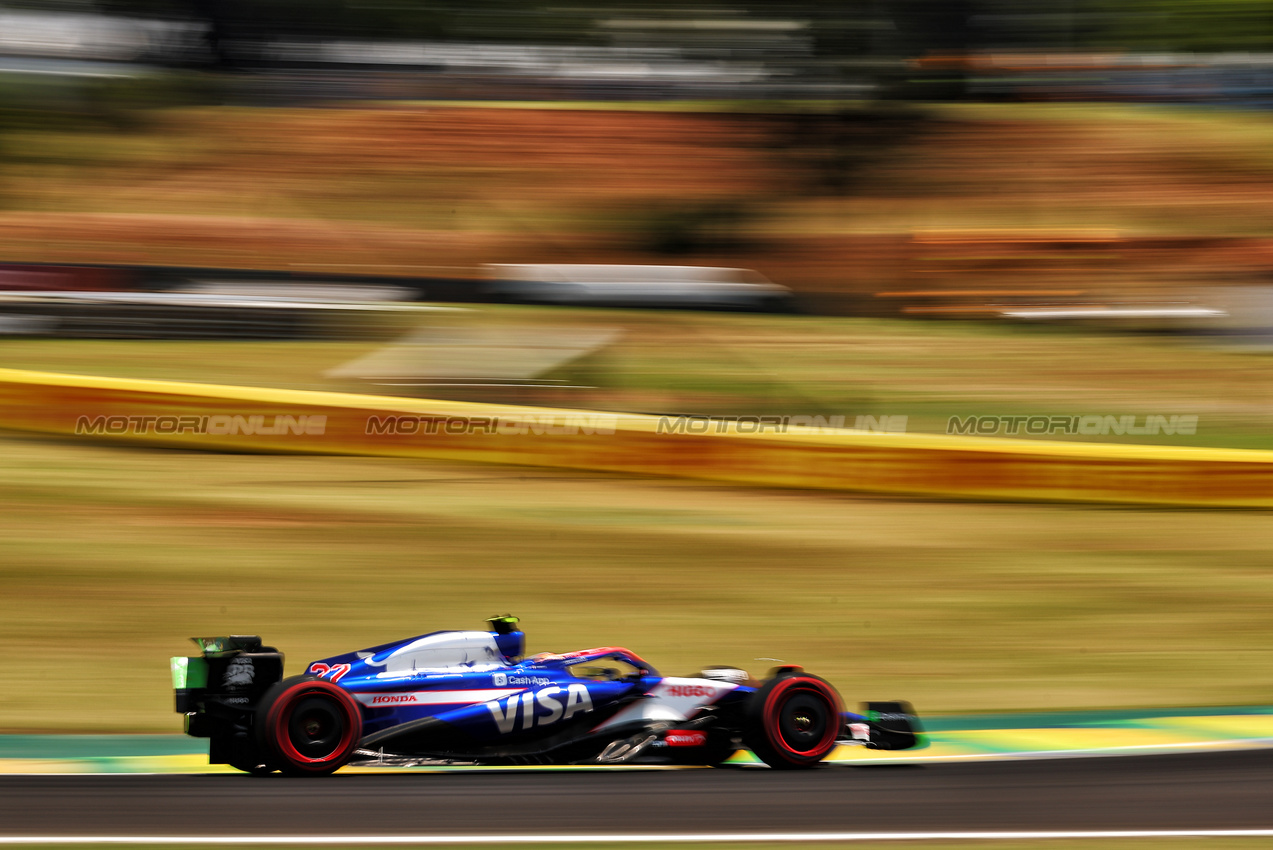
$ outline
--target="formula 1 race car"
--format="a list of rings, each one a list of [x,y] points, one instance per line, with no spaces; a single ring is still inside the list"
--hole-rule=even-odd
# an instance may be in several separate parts
[[[890,750],[925,746],[919,724],[908,702],[865,702],[863,715],[845,712],[839,695],[827,682],[792,665],[775,667],[763,682],[732,666],[707,668],[691,678],[663,677],[632,651],[614,646],[558,654],[542,653],[523,660],[524,636],[514,616],[489,619],[490,631],[437,632],[312,662],[304,675],[283,678],[283,654],[252,636],[194,638],[203,655],[172,658],[176,711],[185,715],[185,733],[210,739],[210,760],[256,774],[327,775],[353,760],[381,764],[620,764],[640,762],[718,766],[744,746],[772,768],[808,768],[820,763],[840,744]]]

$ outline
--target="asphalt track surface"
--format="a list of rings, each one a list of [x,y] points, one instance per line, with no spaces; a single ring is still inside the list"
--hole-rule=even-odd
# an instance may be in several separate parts
[[[599,833],[881,832],[1015,830],[1256,829],[1273,828],[1273,750],[1202,754],[952,763],[917,766],[824,766],[813,771],[785,772],[758,769],[574,772],[484,772],[355,774],[317,779],[228,775],[100,775],[0,777],[0,836],[81,835],[503,835]]]

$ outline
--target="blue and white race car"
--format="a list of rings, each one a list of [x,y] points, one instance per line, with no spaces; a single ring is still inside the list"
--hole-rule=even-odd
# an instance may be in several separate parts
[[[833,686],[797,666],[778,666],[761,682],[735,667],[709,667],[690,677],[664,677],[632,651],[616,646],[523,658],[525,638],[514,616],[488,619],[489,631],[441,631],[312,662],[303,675],[283,678],[283,655],[254,636],[195,638],[202,655],[172,658],[176,711],[185,715],[185,733],[210,739],[210,760],[256,774],[326,775],[353,761],[386,764],[617,764],[649,762],[719,766],[744,746],[772,768],[809,768],[821,762],[839,745],[853,744],[878,749],[904,749],[925,745],[919,724],[908,702],[865,702],[862,714],[848,713]]]

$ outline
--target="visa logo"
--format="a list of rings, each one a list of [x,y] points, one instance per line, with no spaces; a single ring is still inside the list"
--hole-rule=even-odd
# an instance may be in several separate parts
[[[565,688],[554,686],[511,696],[504,699],[486,703],[501,734],[507,734],[517,728],[519,717],[521,730],[528,730],[536,726],[544,726],[568,719],[578,713],[591,711],[593,707],[590,694],[583,684],[570,684]]]

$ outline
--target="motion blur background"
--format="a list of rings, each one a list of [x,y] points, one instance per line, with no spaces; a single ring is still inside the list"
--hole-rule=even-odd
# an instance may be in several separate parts
[[[1044,436],[1199,447],[1273,448],[1273,0],[872,0],[595,4],[394,0],[11,0],[0,4],[0,368],[708,416],[905,417],[907,431],[945,433],[953,416],[1197,417],[1193,431]],[[0,435],[0,731],[175,731],[165,666],[190,634],[259,633],[300,662],[511,611],[523,617],[532,652],[626,643],[670,675],[718,662],[762,670],[777,656],[827,676],[851,699],[908,697],[924,712],[1271,703],[1273,527],[1264,512],[906,500],[427,461],[199,453]]]

